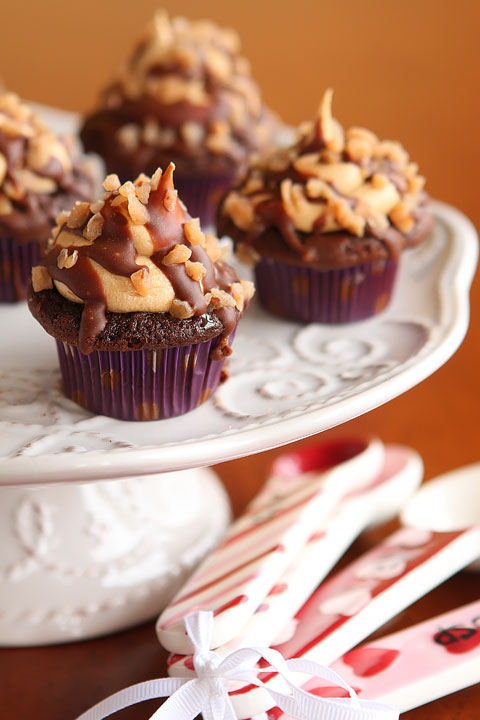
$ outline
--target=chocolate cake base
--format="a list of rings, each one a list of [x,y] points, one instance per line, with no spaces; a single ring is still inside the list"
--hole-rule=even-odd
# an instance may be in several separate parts
[[[182,320],[174,318],[166,313],[149,313],[145,312],[115,313],[106,311],[107,324],[100,334],[93,340],[92,351],[121,351],[155,349],[165,349],[192,345],[209,341],[223,333],[224,327],[218,315],[212,313]],[[32,314],[49,334],[59,341],[75,346],[79,346],[79,333],[82,313],[84,306],[65,299],[56,289],[37,292],[30,290],[28,301],[29,308]]]

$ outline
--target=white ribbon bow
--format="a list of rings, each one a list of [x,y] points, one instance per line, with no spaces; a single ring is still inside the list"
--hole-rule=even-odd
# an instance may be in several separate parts
[[[383,704],[359,699],[353,689],[336,673],[327,667],[306,659],[294,659],[286,661],[279,652],[270,648],[243,648],[235,651],[223,659],[216,652],[209,650],[212,631],[213,613],[204,611],[188,616],[185,620],[186,631],[194,647],[193,662],[196,674],[194,679],[172,677],[142,682],[115,693],[81,715],[77,720],[101,720],[126,707],[148,700],[163,697],[169,697],[149,720],[193,720],[200,712],[205,720],[238,720],[228,692],[231,681],[238,681],[263,688],[272,698],[272,706],[276,705],[293,720],[398,720],[400,712]],[[319,677],[348,691],[350,697],[346,699],[329,699],[310,694],[299,687],[292,678],[292,671]],[[257,676],[261,672],[276,672],[288,685],[290,694],[283,693],[265,685]],[[257,663],[262,658],[269,663],[268,667],[258,668]]]

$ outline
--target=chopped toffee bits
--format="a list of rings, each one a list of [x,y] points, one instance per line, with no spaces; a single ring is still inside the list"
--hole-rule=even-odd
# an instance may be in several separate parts
[[[77,202],[71,211],[60,215],[43,264],[33,269],[34,292],[54,286],[66,299],[84,303],[79,345],[83,352],[90,352],[92,339],[98,335],[107,322],[105,312],[124,313],[140,311],[169,314],[177,320],[184,320],[207,313],[218,313],[224,328],[220,345],[224,345],[253,292],[253,284],[237,280],[234,270],[216,262],[225,256],[228,246],[220,246],[216,236],[203,234],[198,218],[191,219],[177,196],[173,183],[173,163],[162,173],[160,169],[150,178],[143,174],[134,181],[120,184],[116,176],[109,175],[104,182],[105,193],[95,203]]]
[[[34,292],[41,292],[42,290],[51,289],[53,286],[52,278],[50,276],[46,267],[42,266],[37,266],[32,269],[32,284]]]
[[[62,248],[57,258],[57,266],[60,270],[63,269],[69,269],[73,267],[76,263],[78,259],[78,250],[74,250],[70,255],[67,248]]]
[[[164,199],[164,205],[168,212],[172,212],[175,208],[176,203],[178,194],[176,190],[169,189],[166,193]]]
[[[103,229],[104,223],[104,219],[102,213],[95,213],[89,220],[83,232],[83,235],[87,240],[92,241],[96,240],[101,234]]]
[[[425,202],[423,177],[418,174],[418,166],[410,162],[408,154],[398,142],[381,140],[371,131],[356,126],[344,131],[332,115],[332,90],[327,90],[321,102],[317,119],[314,123],[305,123],[298,129],[298,139],[293,148],[270,151],[253,163],[243,181],[227,195],[222,204],[221,215],[230,219],[235,227],[251,234],[261,234],[272,220],[272,208],[276,208],[276,227],[282,224],[282,212],[293,224],[294,228],[285,239],[293,250],[302,251],[303,246],[300,238],[293,242],[292,237],[295,232],[320,234],[344,230],[358,237],[363,237],[371,233],[383,234],[390,225],[401,233],[408,234],[414,229],[416,209]]]
[[[91,211],[89,203],[85,202],[76,202],[74,207],[68,216],[66,220],[67,228],[74,229],[82,227],[87,221],[90,216],[92,211]]]
[[[162,262],[165,265],[172,265],[176,264],[185,263],[190,257],[192,253],[191,249],[184,245],[177,244],[163,259]]]
[[[2,195],[15,203],[23,200],[28,193],[43,195],[52,195],[62,188],[63,179],[73,171],[75,149],[67,140],[56,137],[43,123],[30,106],[13,93],[0,91],[0,132],[7,136],[7,143],[11,142],[16,144],[17,150],[13,152],[0,153],[0,184],[2,188]],[[4,202],[0,214],[8,214],[14,210],[12,203]]]
[[[264,146],[271,140],[277,123],[262,104],[259,88],[252,78],[249,63],[239,54],[240,46],[238,37],[232,42],[232,32],[203,21],[190,21],[182,17],[170,18],[166,10],[159,10],[129,61],[122,67],[115,80],[102,95],[102,109],[113,117],[125,105],[131,106],[146,99],[153,111],[137,115],[139,119],[112,123],[108,140],[113,137],[124,153],[135,153],[143,144],[163,151],[181,148],[188,156],[193,150],[244,162],[252,152]],[[180,104],[202,109],[201,121],[191,121],[192,112],[185,112],[185,117],[173,125],[155,116],[155,106],[166,107]],[[95,123],[95,115],[86,124],[82,133],[85,139],[89,137],[89,122]]]
[[[194,219],[190,220],[184,224],[184,232],[185,236],[188,241],[192,246],[199,245],[205,247],[206,239],[205,241],[205,236],[200,227],[199,217]]]
[[[196,281],[200,281],[206,274],[206,269],[204,265],[200,262],[193,262],[188,259],[185,263],[185,267],[187,275],[192,279]]]
[[[150,274],[147,268],[141,268],[130,276],[133,285],[138,294],[142,296],[146,296],[149,294],[151,286],[151,279]]]
[[[117,174],[111,174],[106,177],[103,186],[106,191],[113,192],[119,189],[121,184]]]

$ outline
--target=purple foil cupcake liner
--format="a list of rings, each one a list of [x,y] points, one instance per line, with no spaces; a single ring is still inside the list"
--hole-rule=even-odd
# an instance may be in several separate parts
[[[345,323],[363,320],[376,314],[386,307],[390,299],[398,265],[397,261],[389,260],[357,265],[351,268],[323,271],[292,265],[268,258],[262,258],[255,268],[257,294],[263,306],[277,315],[300,322],[337,323]]]
[[[235,171],[228,173],[217,174],[210,177],[183,175],[179,169],[175,174],[175,185],[178,191],[179,197],[185,205],[189,213],[193,217],[199,217],[201,226],[210,227],[214,226],[218,205],[220,200],[227,190],[231,188],[239,172]]]
[[[117,351],[95,351],[87,355],[82,353],[78,348],[57,340],[57,348],[66,396],[92,412],[122,420],[158,420],[181,415],[197,407],[210,397],[219,383],[224,362],[210,359],[210,352],[220,342],[218,337],[209,341],[189,346],[155,350]]]
[[[39,244],[34,242],[22,244],[18,243],[10,238],[0,237],[0,302],[16,302],[25,299],[27,290],[30,280],[32,267],[39,263],[41,255],[41,248]]]

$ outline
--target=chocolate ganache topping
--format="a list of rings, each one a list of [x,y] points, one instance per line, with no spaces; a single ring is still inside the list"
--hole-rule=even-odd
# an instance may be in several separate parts
[[[432,222],[424,189],[425,179],[418,174],[418,166],[410,161],[407,153],[397,141],[380,141],[373,132],[354,126],[345,131],[332,116],[331,108],[333,91],[327,90],[321,102],[316,121],[299,126],[297,142],[290,148],[273,150],[252,162],[246,175],[223,200],[218,217],[218,232],[233,237],[240,255],[255,262],[259,255],[275,256],[297,264],[308,264],[324,270],[390,257],[396,259],[404,248],[415,245],[429,232]]]
[[[104,185],[105,191],[96,203],[77,202],[71,212],[59,214],[48,251],[41,265],[33,268],[32,281],[34,294],[54,288],[68,301],[84,304],[79,330],[78,345],[84,354],[92,351],[95,340],[107,323],[107,313],[164,313],[181,321],[211,313],[218,315],[223,327],[222,338],[215,351],[217,358],[229,354],[228,338],[253,293],[253,283],[239,281],[233,269],[223,261],[226,248],[219,245],[216,237],[202,233],[198,219],[192,219],[179,199],[173,183],[174,166],[172,162],[163,174],[159,168],[151,178],[141,174],[135,181],[121,184],[116,175],[107,176]]]
[[[181,168],[183,158],[202,167],[211,167],[212,160],[231,168],[245,162],[251,153],[271,143],[273,134],[279,130],[279,120],[263,105],[258,87],[251,77],[248,61],[239,54],[239,38],[233,30],[220,28],[208,21],[189,21],[181,16],[170,19],[165,10],[159,10],[144,37],[114,83],[103,92],[100,110],[87,120],[81,134],[85,147],[98,152],[105,158],[108,166],[118,171],[123,155],[130,160],[140,154],[144,171],[163,152]]]
[[[61,210],[72,205],[76,199],[91,199],[94,194],[96,164],[91,159],[81,158],[67,138],[58,138],[45,126],[29,105],[23,102],[14,93],[4,92],[0,94],[0,237],[12,238],[19,243],[35,242],[46,243],[55,223],[55,218]]]

